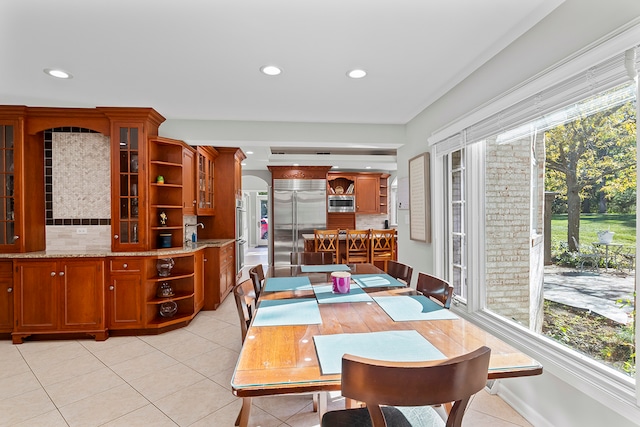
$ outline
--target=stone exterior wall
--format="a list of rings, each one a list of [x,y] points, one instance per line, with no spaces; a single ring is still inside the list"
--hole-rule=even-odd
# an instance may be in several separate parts
[[[532,262],[532,257],[538,257],[542,252],[533,248],[532,229],[532,213],[538,217],[533,222],[539,225],[541,233],[543,224],[544,152],[541,136],[536,143],[536,150],[532,150],[529,138],[498,145],[495,139],[487,140],[486,151],[485,223],[486,251],[486,304],[489,309],[505,317],[521,323],[526,326],[537,326],[537,319],[541,300],[537,295],[538,284],[533,284],[537,291],[532,293],[532,269],[538,269],[541,263]],[[536,197],[538,201],[537,205],[532,204],[532,169],[534,170],[534,179],[538,181]],[[532,168],[532,157],[534,153],[540,161]]]

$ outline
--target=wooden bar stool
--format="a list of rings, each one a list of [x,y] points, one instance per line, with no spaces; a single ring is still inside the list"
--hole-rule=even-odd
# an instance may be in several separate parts
[[[314,232],[314,242],[315,252],[332,252],[334,255],[333,259],[337,261],[339,260],[339,230],[319,230],[317,228]]]
[[[373,229],[370,230],[371,240],[371,249],[370,262],[375,264],[376,261],[382,261],[384,264],[383,270],[387,272],[387,264],[389,260],[396,260],[396,229],[389,229],[377,230]]]

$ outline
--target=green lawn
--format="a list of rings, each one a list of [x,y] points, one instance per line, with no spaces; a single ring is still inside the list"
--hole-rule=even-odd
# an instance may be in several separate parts
[[[585,243],[598,242],[597,232],[608,230],[614,232],[613,242],[617,243],[621,243],[628,246],[635,246],[636,242],[636,218],[635,214],[582,214],[580,222],[580,242]],[[557,214],[552,216],[551,227],[551,236],[552,244],[556,244],[559,242],[567,242],[567,214]]]

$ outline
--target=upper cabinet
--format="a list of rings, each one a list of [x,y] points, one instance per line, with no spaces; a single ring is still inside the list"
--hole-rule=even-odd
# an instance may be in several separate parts
[[[167,138],[154,137],[149,139],[148,149],[149,157],[149,222],[151,234],[150,248],[154,249],[161,248],[182,247],[184,242],[183,227],[183,150],[187,147],[184,142]]]
[[[329,172],[327,176],[328,190],[328,194],[354,194],[356,205],[355,214],[388,214],[388,180],[389,174],[383,173],[365,173],[367,172],[339,173]]]
[[[215,161],[218,155],[218,151],[212,147],[207,147],[199,146],[197,149],[197,173],[196,204],[196,213],[201,216],[211,216],[215,214]]]
[[[45,250],[45,238],[44,227],[45,221],[44,206],[44,197],[33,197],[34,194],[44,194],[44,142],[26,133],[25,124],[26,107],[0,106],[0,252],[5,253]],[[39,168],[25,167],[25,162],[29,165],[43,165]]]
[[[156,233],[148,233],[149,227],[149,176],[152,172],[149,167],[148,141],[150,137],[157,137],[159,125],[164,121],[163,117],[152,109],[140,108],[99,108],[110,120],[111,130],[111,210],[112,250],[116,252],[145,250],[156,246]],[[182,151],[176,161],[181,165],[182,161]],[[182,208],[182,199],[178,205]],[[183,173],[180,166],[179,173]],[[179,182],[183,181],[180,175]]]
[[[197,202],[196,196],[195,177],[195,166],[196,151],[190,147],[184,147],[182,155],[183,157],[182,165],[183,175],[182,181],[183,189],[183,215],[195,215]]]

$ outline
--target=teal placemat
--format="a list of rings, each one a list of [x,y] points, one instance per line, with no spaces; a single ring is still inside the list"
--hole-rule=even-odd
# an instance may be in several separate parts
[[[328,285],[314,286],[314,290],[318,303],[340,303],[363,302],[373,301],[371,297],[366,293],[356,284],[352,283],[350,286],[350,292],[347,294],[332,293],[333,285]]]
[[[342,356],[347,353],[359,356],[381,360],[406,362],[411,361],[423,361],[445,359],[444,355],[427,340],[415,330],[407,330],[403,331],[391,331],[364,333],[313,336],[322,374],[324,375],[341,373]]]
[[[293,325],[318,324],[322,323],[317,301],[311,298],[302,298],[298,299],[266,300],[261,301],[257,309],[252,325],[255,326],[270,326]]]
[[[330,264],[326,265],[301,265],[301,272],[305,273],[322,272],[346,271],[351,271],[348,265],[342,264]]]
[[[400,282],[391,276],[387,274],[359,274],[357,275],[351,275],[352,279],[362,287],[406,287],[406,285]]]
[[[263,291],[270,291],[268,292],[276,291],[299,290],[311,290],[311,285],[308,277],[304,276],[299,277],[271,277],[267,278]]]
[[[458,319],[457,315],[428,298],[422,295],[415,296],[388,296],[374,297],[374,299],[387,314],[395,321],[432,320],[445,320]]]

